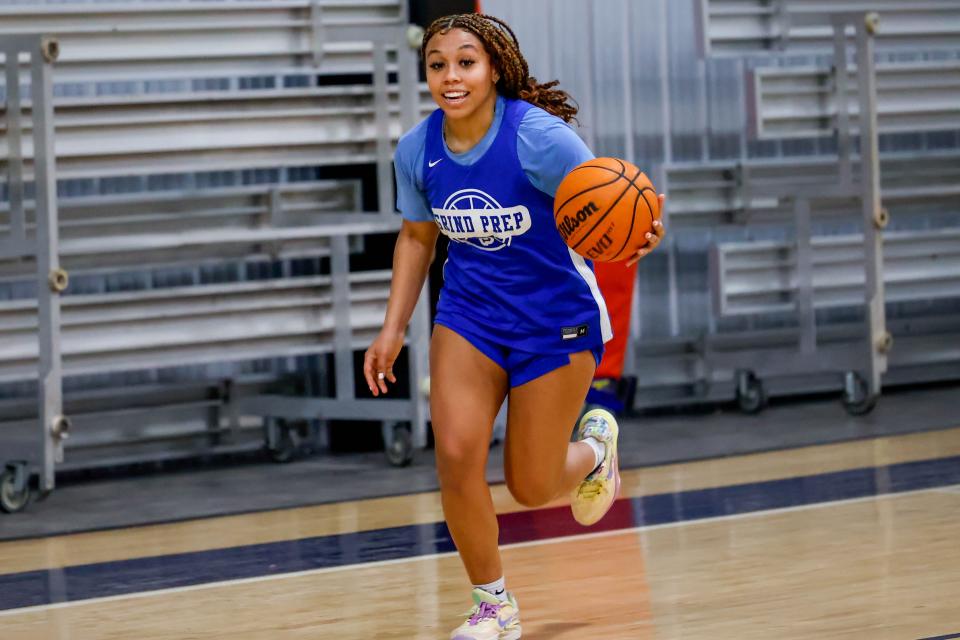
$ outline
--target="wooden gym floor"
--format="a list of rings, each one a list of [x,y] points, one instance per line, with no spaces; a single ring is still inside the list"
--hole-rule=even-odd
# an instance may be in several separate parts
[[[562,503],[533,511],[517,507],[500,484],[494,488],[501,524],[508,587],[518,594],[526,640],[685,638],[858,638],[911,640],[960,636],[960,428],[625,471],[623,497],[599,525],[588,531],[575,523]],[[326,639],[444,639],[468,606],[468,585],[445,528],[436,492],[251,514],[0,543],[0,637],[6,640],[317,638]]]

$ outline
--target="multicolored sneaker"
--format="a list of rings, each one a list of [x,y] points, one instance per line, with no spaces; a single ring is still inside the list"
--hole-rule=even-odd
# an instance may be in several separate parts
[[[592,437],[606,445],[604,458],[599,467],[586,477],[574,491],[572,495],[571,506],[574,517],[581,525],[588,526],[597,522],[607,513],[619,493],[620,485],[620,477],[617,452],[618,426],[617,421],[611,413],[603,409],[594,409],[586,413],[581,420],[578,429],[577,439],[582,440],[588,437]]]
[[[516,599],[510,593],[507,601],[503,601],[481,589],[473,589],[472,596],[475,605],[468,613],[468,619],[451,633],[450,640],[515,640],[521,638],[521,628],[519,620],[519,613]]]

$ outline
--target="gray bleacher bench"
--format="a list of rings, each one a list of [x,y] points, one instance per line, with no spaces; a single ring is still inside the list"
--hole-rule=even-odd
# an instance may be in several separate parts
[[[775,139],[812,137],[828,135],[837,128],[838,106],[834,88],[834,72],[833,68],[801,67],[762,67],[749,72],[747,81],[749,122],[752,134],[761,139]],[[960,129],[960,60],[876,65],[876,73],[878,125],[882,133],[907,133]],[[851,133],[858,130],[859,104],[855,94],[846,98],[850,103],[842,106],[850,115]],[[848,70],[848,86],[856,86],[856,70]],[[960,31],[954,44],[960,51]]]
[[[54,148],[59,178],[95,177],[105,175],[137,175],[195,171],[290,166],[363,164],[378,161],[380,131],[376,117],[376,90],[368,85],[345,85],[326,87],[251,90],[234,92],[190,92],[82,98],[63,97],[54,99]],[[402,132],[401,113],[396,90],[389,91],[387,142],[396,141]],[[434,108],[427,92],[421,88],[419,114],[424,115]],[[29,139],[25,139],[23,154],[28,161],[33,155]],[[7,141],[0,138],[0,157],[7,157]],[[27,135],[32,125],[28,122],[24,130]]]
[[[222,260],[286,259],[329,255],[329,230],[333,224],[348,225],[382,219],[379,214],[362,212],[359,181],[345,180],[246,186],[171,193],[147,192],[119,195],[60,198],[60,259],[63,267],[72,272],[111,271],[124,264],[145,268]],[[0,261],[0,281],[14,279],[23,271],[23,264]],[[32,235],[35,227],[30,214],[26,225],[28,234]],[[33,202],[26,201],[27,213],[32,214]],[[10,229],[0,225],[0,235]],[[362,237],[354,236],[353,241],[362,242]],[[9,213],[9,206],[0,213]]]
[[[664,167],[664,190],[668,194],[670,220],[673,225],[688,227],[727,225],[783,224],[792,220],[794,213],[791,199],[767,194],[751,194],[751,184],[788,179],[799,188],[816,192],[820,186],[836,181],[838,169],[837,160],[824,157],[804,157],[697,163],[672,163]],[[881,155],[880,163],[882,200],[891,217],[958,208],[960,201],[960,152],[946,150],[918,155],[911,153],[889,153]],[[861,216],[860,206],[854,198],[840,197],[833,199],[821,199],[810,213],[819,219]],[[859,181],[860,163],[853,162],[852,177]]]
[[[739,315],[775,314],[795,311],[797,290],[803,285],[798,274],[795,246],[789,242],[743,242],[715,243],[710,248],[710,280],[715,312],[719,319]],[[885,234],[884,268],[883,273],[887,303],[931,301],[943,298],[960,298],[960,229],[946,229],[925,231],[892,231]],[[815,308],[858,306],[864,303],[863,239],[858,235],[816,236],[812,240],[812,279],[813,303]]]
[[[62,308],[61,341],[65,375],[76,375],[270,357],[289,356],[333,351],[335,315],[332,278],[327,275],[155,289],[143,291],[64,296]],[[0,382],[34,378],[37,369],[36,300],[5,302],[0,309]],[[349,274],[349,324],[352,348],[367,347],[382,324],[390,282],[390,270]]]
[[[955,50],[960,33],[960,6],[953,0],[698,0],[698,25],[702,40],[702,53],[709,56],[737,56],[762,55],[780,51],[811,53],[830,52],[833,46],[831,14],[879,12],[884,25],[878,34],[878,49],[908,51],[941,49]]]
[[[266,226],[303,226],[328,220],[333,213],[361,211],[360,181],[353,179],[338,180],[316,180],[291,183],[271,183],[222,187],[141,191],[133,193],[63,196],[59,200],[59,226],[61,239],[144,233],[160,229],[169,232],[191,231],[205,229],[252,228]],[[25,203],[28,231],[36,227],[33,218],[35,203],[28,199]],[[0,219],[9,219],[9,204],[0,204]],[[5,225],[0,225],[0,233],[10,231]]]
[[[280,74],[305,67],[315,67],[319,74],[371,73],[373,46],[361,38],[343,40],[343,34],[406,23],[406,3],[397,0],[246,0],[242,2],[202,1],[177,1],[131,2],[125,0],[76,3],[15,4],[0,7],[0,36],[42,32],[56,37],[59,42],[58,82],[149,81],[153,79],[212,77],[239,71],[249,75]],[[390,45],[389,71],[395,71],[402,43],[398,40]]]

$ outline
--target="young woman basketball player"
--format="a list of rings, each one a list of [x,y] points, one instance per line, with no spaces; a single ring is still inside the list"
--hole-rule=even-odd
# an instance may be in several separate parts
[[[510,395],[504,457],[506,483],[518,503],[539,506],[561,495],[571,494],[574,517],[586,526],[598,521],[610,507],[618,490],[617,425],[612,415],[602,410],[588,412],[579,423],[577,442],[570,443],[570,435],[611,331],[606,309],[590,265],[564,245],[553,221],[552,198],[562,178],[577,165],[594,157],[567,123],[577,114],[566,93],[531,77],[512,30],[497,18],[472,13],[440,18],[427,28],[422,46],[428,85],[439,109],[400,139],[395,158],[399,209],[404,218],[395,249],[391,292],[383,329],[365,354],[364,373],[372,394],[387,393],[387,383],[397,381],[392,369],[441,231],[451,239],[431,344],[431,411],[444,516],[473,586],[473,607],[467,620],[450,634],[456,640],[513,639],[521,637],[517,601],[505,588],[498,543],[498,522],[484,474],[494,419],[506,395]],[[647,244],[633,259],[640,258],[656,246],[664,232],[658,220]]]

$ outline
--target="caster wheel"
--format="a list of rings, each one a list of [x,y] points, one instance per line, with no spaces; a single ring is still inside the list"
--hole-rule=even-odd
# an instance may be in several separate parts
[[[26,508],[30,501],[31,495],[29,484],[26,477],[26,469],[21,465],[9,464],[0,476],[0,510],[9,513],[16,513]]]
[[[762,383],[755,375],[752,371],[739,371],[737,374],[737,379],[736,400],[741,411],[747,414],[755,414],[760,412],[766,405],[767,400],[765,391]]]
[[[405,425],[389,424],[384,424],[384,431],[385,454],[391,466],[402,467],[408,466],[412,463],[414,452],[412,434],[410,427]]]
[[[296,424],[291,424],[283,420],[275,420],[268,426],[267,447],[271,460],[277,463],[287,463],[294,459],[300,451],[301,444],[303,439],[302,433]]]
[[[845,374],[842,402],[844,408],[849,415],[860,416],[870,413],[875,407],[879,400],[879,394],[870,394],[866,381],[857,373],[852,371]]]

